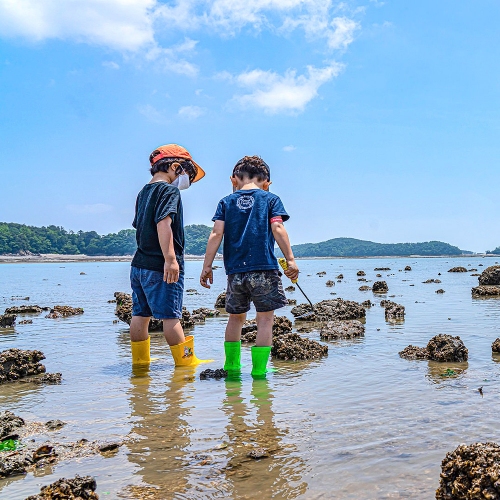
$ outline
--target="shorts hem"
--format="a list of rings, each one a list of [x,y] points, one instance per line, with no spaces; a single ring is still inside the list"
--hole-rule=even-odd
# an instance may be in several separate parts
[[[261,307],[257,308],[257,306],[255,306],[256,312],[268,312],[273,311],[279,309],[288,305],[288,303],[280,303],[276,304],[269,304],[269,306],[265,307]]]

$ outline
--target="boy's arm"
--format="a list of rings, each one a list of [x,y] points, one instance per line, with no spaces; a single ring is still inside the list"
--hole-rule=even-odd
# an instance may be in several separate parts
[[[287,232],[282,222],[278,221],[273,221],[271,224],[273,235],[287,262],[288,268],[284,272],[287,277],[292,280],[298,279],[299,274],[299,270],[294,258],[289,239]]]
[[[206,288],[210,288],[210,286],[213,282],[213,275],[212,266],[216,253],[220,246],[224,233],[224,221],[220,220],[216,220],[208,240],[203,267],[200,277],[200,284]]]
[[[179,265],[176,258],[174,248],[173,235],[171,227],[172,220],[169,215],[157,223],[157,229],[160,246],[165,260],[164,269],[164,275],[163,280],[169,284],[177,282],[179,278]]]

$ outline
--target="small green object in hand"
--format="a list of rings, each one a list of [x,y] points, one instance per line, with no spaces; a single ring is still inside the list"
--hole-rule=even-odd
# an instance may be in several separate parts
[[[15,451],[19,445],[19,440],[8,439],[3,441],[0,444],[0,451]]]

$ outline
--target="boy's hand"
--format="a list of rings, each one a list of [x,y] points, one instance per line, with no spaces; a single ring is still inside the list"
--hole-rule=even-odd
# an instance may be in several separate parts
[[[290,259],[292,260],[287,260],[287,268],[288,269],[284,270],[284,274],[291,280],[295,280],[298,279],[299,273],[299,269],[294,259]]]
[[[213,284],[213,273],[212,266],[204,266],[200,276],[200,283],[202,286],[206,288],[210,288],[210,284]]]
[[[179,265],[175,257],[172,259],[166,259],[164,266],[164,274],[163,281],[169,284],[176,283],[179,278]]]

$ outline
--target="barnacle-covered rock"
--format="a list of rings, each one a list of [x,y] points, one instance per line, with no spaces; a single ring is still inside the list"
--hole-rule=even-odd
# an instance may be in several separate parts
[[[405,313],[405,307],[392,301],[388,300],[382,300],[380,304],[385,310],[385,317],[387,321],[394,320],[399,320],[404,319]]]
[[[492,352],[495,353],[500,353],[500,338],[497,338],[492,344]]]
[[[437,284],[441,283],[441,280],[437,279],[429,279],[427,280],[422,283],[427,284],[435,283]]]
[[[293,292],[297,289],[292,285],[291,285],[285,288],[286,293],[287,292]]]
[[[328,354],[328,347],[317,342],[303,337],[296,333],[289,333],[274,338],[271,353],[271,357],[284,360],[306,360],[319,359]]]
[[[329,280],[324,284],[328,287],[332,287],[335,286],[335,282],[333,280]]]
[[[341,280],[344,278],[343,274],[339,274],[336,278],[336,279]]]
[[[471,289],[472,296],[475,297],[483,297],[500,296],[500,286],[490,285],[480,285],[482,286],[475,287]]]
[[[57,305],[51,309],[49,314],[45,317],[52,319],[71,316],[76,315],[80,315],[84,313],[84,308],[76,308],[69,306],[61,305]]]
[[[366,300],[361,303],[361,306],[365,308],[369,308],[373,305],[370,300]]]
[[[41,313],[44,309],[37,305],[22,305],[20,306],[16,306],[10,307],[5,310],[4,314],[37,314]]]
[[[404,271],[412,271],[412,270],[411,266],[407,265],[406,267],[405,265]]]
[[[459,266],[458,267],[454,267],[448,270],[448,272],[458,273],[462,273],[467,272],[467,269],[465,267]]]
[[[43,373],[45,373],[46,370],[44,365],[39,362],[46,358],[41,351],[33,350],[22,350],[13,348],[11,349],[7,349],[0,353],[0,384]]]
[[[367,285],[362,285],[364,286],[359,287],[359,291],[369,291],[373,289],[371,287]]]
[[[439,289],[435,291],[435,293],[440,294],[444,294],[445,292],[445,290],[443,289]]]
[[[225,309],[226,301],[226,291],[224,291],[218,296],[214,305],[215,308],[220,309]]]
[[[320,336],[322,340],[343,339],[350,339],[362,336],[364,336],[365,331],[365,327],[359,320],[341,321],[335,320],[337,321],[330,321],[324,325],[320,331]]]
[[[273,337],[279,336],[288,333],[292,333],[292,322],[287,318],[283,316],[275,316],[273,324]],[[245,343],[253,343],[256,341],[257,329],[257,323],[255,319],[245,321],[244,325],[242,329],[241,341]]]
[[[384,267],[378,267],[373,269],[375,270],[373,271],[390,271],[391,269],[392,268]]]
[[[422,348],[417,346],[410,345],[399,352],[399,357],[410,360],[427,359],[429,358],[429,354],[426,347]]]
[[[387,283],[384,281],[376,281],[373,283],[372,290],[375,293],[384,293],[388,292],[389,289]]]
[[[0,441],[1,441],[7,438],[11,435],[15,433],[16,429],[17,429],[25,425],[25,422],[22,418],[7,410],[0,412]]]
[[[357,272],[357,276],[366,276],[366,273],[362,270],[361,270]]]
[[[42,487],[40,493],[36,495],[29,496],[24,500],[98,500],[99,496],[95,492],[97,485],[95,479],[90,476],[81,477],[77,475],[72,479],[68,479],[62,478],[46,486]]]
[[[463,444],[459,446],[452,452],[447,453],[441,464],[440,484],[436,492],[436,500],[500,500],[500,447],[497,443],[488,442],[484,443],[475,443],[468,445]]]
[[[399,353],[400,356],[406,359],[427,359],[440,362],[460,362],[467,361],[468,357],[468,351],[460,338],[444,334],[439,334],[431,339],[425,348],[420,348],[413,346],[409,346]]]
[[[12,328],[15,324],[17,316],[14,314],[3,314],[5,315],[0,315],[0,328]]]
[[[312,313],[311,312],[310,304],[301,304],[291,309],[291,312],[295,317],[302,316],[308,313],[311,313],[306,316],[300,319],[311,321],[318,321],[341,320],[360,319],[366,317],[366,311],[360,304],[354,301],[350,301],[337,298],[338,299],[324,300],[314,305],[314,312]]]
[[[487,268],[482,272],[478,280],[480,285],[500,285],[500,265],[495,265]]]

